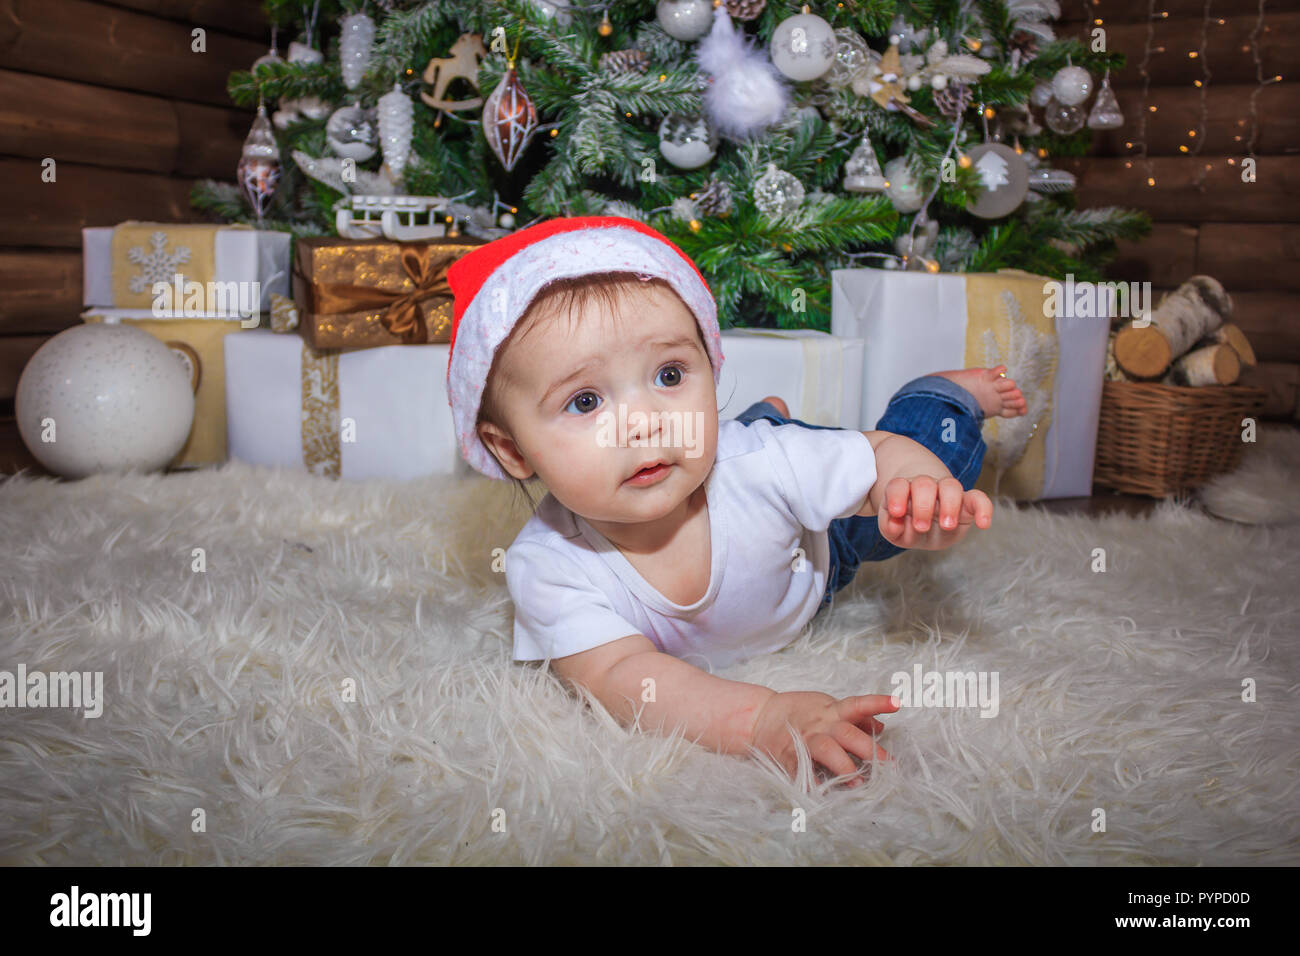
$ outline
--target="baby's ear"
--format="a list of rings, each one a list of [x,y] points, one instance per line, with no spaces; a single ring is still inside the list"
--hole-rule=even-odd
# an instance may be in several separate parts
[[[513,477],[522,480],[532,477],[534,472],[524,458],[518,446],[510,435],[503,429],[489,422],[482,422],[477,427],[479,438],[494,456],[504,471]]]

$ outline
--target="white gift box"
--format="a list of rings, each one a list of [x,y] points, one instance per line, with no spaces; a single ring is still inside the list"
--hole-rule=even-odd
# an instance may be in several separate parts
[[[780,396],[789,406],[790,417],[812,424],[859,430],[863,367],[863,341],[859,338],[837,336],[814,330],[732,329],[722,330],[723,369],[718,388],[719,418],[728,419],[737,417],[752,404],[770,395]]]
[[[966,366],[967,316],[966,274],[959,273],[931,273],[874,269],[832,270],[832,333],[863,338],[865,343],[860,421],[863,429],[874,429],[895,391],[916,377]],[[1069,295],[1057,295],[1054,321],[1057,340],[1057,361],[1051,399],[1051,421],[1044,439],[1045,461],[1040,498],[1090,496],[1109,322],[1109,298],[1103,298],[1098,315],[1074,315]],[[1023,279],[1027,274],[1013,271],[1011,275]]]
[[[269,313],[271,292],[290,296],[290,257],[292,237],[287,231],[221,228],[214,225],[213,282],[260,283],[260,312]],[[112,268],[112,244],[114,227],[83,227],[83,306],[115,307]]]
[[[347,479],[388,478],[403,480],[434,474],[477,475],[460,457],[445,386],[450,346],[442,344],[389,346],[332,352],[337,356],[338,461],[340,477]],[[304,340],[298,335],[253,329],[224,339],[229,457],[260,465],[308,469],[303,438],[304,377]]]

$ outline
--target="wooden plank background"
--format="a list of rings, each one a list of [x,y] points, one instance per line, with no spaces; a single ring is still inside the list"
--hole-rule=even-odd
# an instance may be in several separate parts
[[[1141,242],[1123,242],[1107,276],[1118,280],[1151,282],[1157,298],[1194,274],[1208,274],[1220,280],[1234,300],[1234,318],[1250,339],[1261,363],[1240,380],[1270,390],[1267,417],[1300,421],[1300,173],[1300,89],[1295,72],[1300,60],[1300,0],[1268,0],[1261,25],[1258,0],[1216,0],[1208,23],[1203,20],[1204,0],[1156,0],[1154,20],[1148,16],[1149,4],[1130,0],[1063,0],[1056,34],[1089,42],[1099,26],[1109,49],[1125,53],[1127,64],[1110,79],[1126,123],[1121,129],[1095,132],[1088,157],[1055,162],[1077,175],[1080,207],[1112,205],[1145,209],[1156,222],[1152,235]],[[1254,136],[1255,182],[1243,182],[1242,163]],[[1145,91],[1142,64],[1149,39]],[[1281,82],[1259,82],[1280,75]],[[1139,119],[1146,116],[1144,137]]]

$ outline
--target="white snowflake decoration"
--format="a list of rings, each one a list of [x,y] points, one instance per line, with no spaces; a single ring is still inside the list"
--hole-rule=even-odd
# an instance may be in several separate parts
[[[1021,459],[1051,403],[1051,391],[1045,387],[1049,375],[1055,371],[1057,356],[1057,343],[1054,335],[1042,333],[1026,320],[1013,293],[1005,289],[1000,296],[1007,319],[1007,353],[1004,357],[992,329],[986,329],[983,334],[986,366],[1006,365],[1008,376],[1015,380],[1027,403],[1026,414],[1012,418],[986,419],[984,426],[984,437],[988,447],[988,456],[995,470],[995,495],[1002,476]]]
[[[167,237],[164,231],[156,231],[151,237],[152,251],[147,253],[142,247],[133,247],[127,251],[128,260],[142,267],[140,273],[132,277],[129,284],[130,292],[137,294],[151,291],[155,282],[172,283],[179,264],[190,262],[191,252],[188,247],[177,246],[174,253],[166,254]]]

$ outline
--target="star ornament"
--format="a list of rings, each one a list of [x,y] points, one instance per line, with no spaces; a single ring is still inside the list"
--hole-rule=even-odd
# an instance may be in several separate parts
[[[892,39],[889,48],[882,56],[879,63],[869,67],[867,75],[860,78],[866,80],[865,89],[861,83],[855,83],[854,88],[860,95],[869,95],[872,100],[883,109],[902,112],[919,125],[927,128],[935,126],[933,121],[909,105],[910,101],[904,90],[904,78],[897,41]]]

